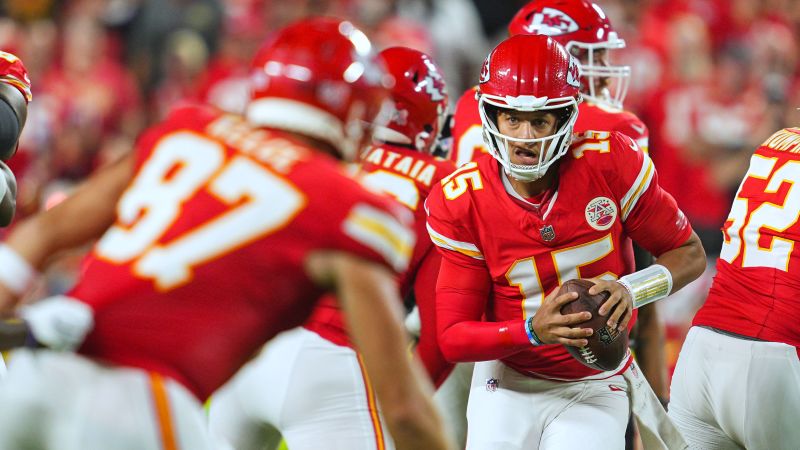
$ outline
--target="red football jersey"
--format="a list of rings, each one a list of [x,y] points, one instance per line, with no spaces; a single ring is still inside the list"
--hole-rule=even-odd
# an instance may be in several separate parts
[[[526,319],[534,314],[547,294],[568,279],[599,277],[615,279],[634,270],[631,246],[621,245],[630,237],[656,255],[680,246],[690,237],[691,227],[669,194],[660,188],[652,161],[630,138],[619,133],[590,132],[578,137],[558,165],[558,184],[538,207],[521,199],[510,186],[498,163],[488,154],[464,166],[442,181],[441,189],[433,190],[427,201],[429,234],[443,256],[460,265],[482,268],[490,274],[492,286],[485,313],[487,321],[499,322]],[[586,367],[571,357],[562,345],[546,345],[531,347],[502,360],[508,365],[523,373],[548,378],[573,380],[588,377],[609,376]]]
[[[483,153],[489,153],[482,136],[482,125],[478,109],[478,102],[476,98],[477,87],[473,87],[464,93],[458,101],[455,109],[452,128],[453,144],[450,157],[459,166],[476,159]],[[649,152],[649,131],[642,121],[632,113],[607,106],[584,101],[579,106],[579,112],[577,121],[574,127],[574,133],[580,133],[591,130],[612,131],[618,131],[632,138],[644,152]]]
[[[0,51],[0,82],[10,85],[19,90],[27,101],[25,102],[30,102],[32,98],[31,89],[31,83],[26,69],[20,59],[11,53]]]
[[[480,117],[478,107],[478,102],[476,98],[477,92],[477,87],[473,87],[465,92],[459,99],[457,103],[453,115],[452,130],[452,148],[449,156],[460,168],[460,166],[476,159],[485,153],[488,154],[488,149],[483,139],[482,123]]]
[[[79,352],[98,359],[159,372],[178,380],[203,400],[231,377],[265,342],[280,331],[302,324],[323,291],[308,279],[303,265],[308,255],[317,250],[341,250],[388,266],[397,271],[405,270],[414,245],[412,214],[387,199],[366,190],[342,171],[337,160],[314,151],[281,132],[251,128],[240,117],[197,106],[182,107],[142,136],[137,147],[138,169],[118,204],[116,224],[106,232],[88,257],[79,282],[70,294],[93,307],[96,325]]]
[[[401,275],[399,280],[401,292],[404,296],[409,293],[425,258],[433,249],[433,244],[428,238],[425,228],[426,214],[422,206],[432,188],[444,177],[450,174],[455,168],[451,161],[433,157],[407,148],[386,145],[374,146],[365,152],[357,176],[366,186],[389,195],[414,213],[417,236],[421,236],[416,243],[408,270]],[[306,327],[330,341],[340,345],[350,345],[343,323],[343,319],[333,296],[326,296],[317,306]],[[430,286],[431,293],[436,286]]]
[[[578,118],[574,127],[574,133],[580,133],[591,130],[614,131],[619,132],[629,137],[635,141],[642,151],[649,153],[649,131],[647,127],[635,114],[598,103],[594,103],[584,100],[579,106],[579,113]]]
[[[706,301],[695,317],[693,324],[709,326],[739,334],[800,347],[800,271],[800,207],[800,127],[778,131],[756,150],[751,159],[750,165],[733,202],[729,217],[723,227],[724,242],[717,265],[717,273]]]

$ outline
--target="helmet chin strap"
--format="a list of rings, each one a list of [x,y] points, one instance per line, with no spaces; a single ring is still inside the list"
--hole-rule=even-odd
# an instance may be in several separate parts
[[[550,166],[541,171],[541,160],[543,157],[544,151],[540,151],[540,162],[535,165],[528,165],[514,164],[511,160],[511,156],[509,152],[509,139],[503,139],[502,143],[505,148],[503,150],[506,155],[504,169],[506,174],[518,181],[523,182],[531,182],[539,180],[546,174]],[[553,147],[558,140],[549,142],[548,147]],[[514,166],[521,168],[522,171],[516,171]],[[551,152],[555,150],[552,148],[547,149]]]
[[[543,177],[547,173],[541,173],[537,172],[527,175],[523,176],[519,174],[512,171],[511,168],[504,168],[506,174],[512,178],[518,181],[523,182],[531,182],[536,181]]]

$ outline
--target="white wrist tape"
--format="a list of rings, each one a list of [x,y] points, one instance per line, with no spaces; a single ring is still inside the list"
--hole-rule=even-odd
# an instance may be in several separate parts
[[[645,305],[661,299],[667,297],[671,292],[673,284],[671,273],[666,267],[658,264],[654,264],[647,268],[622,277],[617,282],[623,286],[630,293],[633,300],[634,309]]]
[[[0,282],[16,295],[22,295],[28,290],[39,275],[35,268],[12,248],[5,244],[0,244]]]

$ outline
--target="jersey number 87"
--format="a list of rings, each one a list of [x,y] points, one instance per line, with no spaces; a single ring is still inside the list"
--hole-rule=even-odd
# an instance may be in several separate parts
[[[188,282],[192,276],[192,268],[230,252],[254,240],[283,228],[302,210],[306,203],[305,196],[288,181],[247,157],[238,154],[226,160],[224,145],[194,133],[176,132],[161,140],[118,203],[117,222],[99,241],[95,251],[99,257],[120,264],[132,261],[132,269],[139,277],[153,279],[158,290],[169,290]],[[234,206],[166,243],[158,242],[177,219],[185,203],[203,188],[224,204]]]

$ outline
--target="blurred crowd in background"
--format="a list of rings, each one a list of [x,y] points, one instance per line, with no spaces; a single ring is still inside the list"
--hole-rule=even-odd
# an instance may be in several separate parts
[[[241,111],[248,96],[247,75],[253,52],[270,33],[298,18],[309,15],[331,15],[353,20],[381,47],[404,45],[432,54],[446,75],[452,102],[477,81],[481,63],[490,49],[507,35],[507,24],[525,0],[7,0],[0,2],[0,49],[20,55],[30,73],[34,96],[18,154],[10,163],[20,181],[18,216],[54,205],[91,172],[130,151],[138,133],[182,100],[203,100],[232,111]],[[614,62],[632,65],[633,75],[625,106],[643,119],[650,129],[650,151],[659,172],[661,184],[672,193],[702,239],[711,262],[718,256],[723,237],[720,230],[753,149],[777,129],[800,124],[800,0],[597,0],[628,47],[614,55]],[[691,317],[702,302],[713,275],[710,269],[702,279],[661,305],[668,329],[670,361],[674,361]],[[64,258],[41,288],[39,294],[60,292],[69,286],[77,266],[77,256]]]

